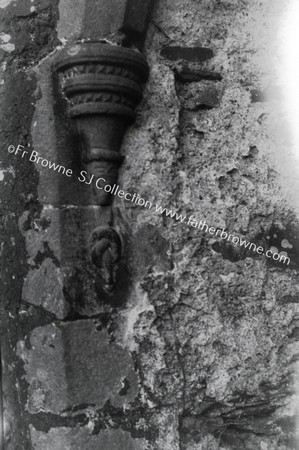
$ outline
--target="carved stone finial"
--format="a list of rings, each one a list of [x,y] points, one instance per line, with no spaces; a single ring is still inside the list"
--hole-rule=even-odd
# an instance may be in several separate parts
[[[107,184],[113,185],[118,180],[118,171],[123,159],[119,152],[124,134],[127,128],[135,119],[135,109],[142,97],[142,84],[146,81],[148,74],[148,66],[146,60],[139,51],[97,42],[79,43],[62,51],[55,65],[61,77],[62,90],[69,103],[69,115],[76,121],[82,152],[82,162],[88,172],[98,178],[104,178]],[[103,190],[94,189],[98,205],[110,205],[113,197]]]

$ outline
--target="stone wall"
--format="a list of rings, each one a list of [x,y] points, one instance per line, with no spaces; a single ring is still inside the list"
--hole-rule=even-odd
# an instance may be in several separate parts
[[[169,208],[264,247],[287,253],[292,262],[286,266],[187,224],[116,197],[113,208],[116,227],[124,237],[125,249],[117,292],[110,300],[97,284],[88,249],[88,238],[105,212],[90,201],[90,187],[29,161],[27,155],[9,153],[8,147],[22,145],[25,151],[37,151],[42,157],[80,172],[80,160],[72,128],[53,77],[53,64],[64,43],[80,39],[87,2],[80,0],[1,0],[1,11],[1,174],[1,253],[2,257],[1,336],[6,450],[60,450],[65,449],[134,450],[284,450],[296,448],[294,376],[298,352],[298,250],[298,223],[284,174],[279,172],[278,155],[291,147],[282,131],[284,109],[274,66],[278,27],[287,2],[274,3],[269,0],[158,0],[151,20],[144,52],[150,67],[150,75],[135,123],[128,131],[121,151],[126,157],[119,180],[120,187],[158,205]]]

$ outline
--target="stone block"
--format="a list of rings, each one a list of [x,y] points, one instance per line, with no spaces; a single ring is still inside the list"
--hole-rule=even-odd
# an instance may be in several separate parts
[[[57,318],[62,319],[66,317],[70,309],[70,308],[64,297],[63,290],[63,277],[60,269],[56,267],[51,260],[47,258],[38,269],[34,269],[29,272],[23,286],[23,300],[31,304],[42,307],[48,311],[56,315]]]
[[[17,344],[17,353],[23,360],[25,364],[26,379],[29,385],[28,393],[27,408],[30,413],[48,412],[54,414],[60,414],[67,409],[82,405],[92,405],[100,409],[109,400],[115,407],[120,407],[124,404],[134,400],[138,392],[137,377],[133,369],[133,363],[130,355],[125,349],[114,343],[109,343],[107,331],[97,331],[96,324],[91,320],[83,320],[59,325],[52,324],[34,329],[29,338],[29,347],[22,341]],[[124,384],[128,387],[125,396],[123,392]]]
[[[34,450],[59,450],[63,449],[72,450],[141,450],[148,448],[145,441],[140,439],[133,439],[130,434],[121,430],[108,430],[102,431],[97,435],[92,435],[89,430],[85,428],[79,429],[69,429],[64,427],[51,429],[49,433],[43,433],[31,427],[31,436]]]
[[[87,0],[86,3],[85,13],[83,34],[85,38],[101,38],[121,32],[125,34],[136,46],[141,46],[145,38],[150,15],[153,4],[153,0],[143,0],[142,2],[133,0],[103,0],[99,1]]]

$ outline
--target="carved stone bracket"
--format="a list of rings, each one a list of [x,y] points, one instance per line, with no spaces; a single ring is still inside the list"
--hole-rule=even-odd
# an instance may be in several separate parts
[[[59,52],[54,64],[54,68],[60,79],[60,85],[63,95],[67,99],[69,116],[75,121],[79,139],[82,167],[93,179],[92,187],[95,204],[110,209],[114,196],[103,189],[105,185],[117,185],[119,169],[124,158],[120,153],[123,138],[128,126],[135,121],[135,109],[142,97],[142,87],[148,76],[149,68],[145,58],[140,51],[145,40],[148,25],[155,0],[86,0],[85,13],[80,36],[81,40]],[[98,268],[103,282],[103,287],[109,294],[115,290],[117,266],[121,256],[121,239],[111,223],[103,209],[99,227],[92,233],[91,240],[92,244],[91,259]]]
[[[135,109],[142,97],[142,85],[147,79],[149,68],[144,56],[137,50],[108,44],[101,42],[78,43],[61,51],[55,63],[55,69],[60,78],[60,84],[63,94],[68,101],[68,114],[76,123],[80,144],[82,166],[95,181],[92,185],[96,204],[103,206],[110,206],[114,197],[102,188],[106,185],[113,185],[117,183],[119,170],[124,158],[120,153],[120,149],[126,128],[135,121]],[[121,256],[121,239],[115,230],[108,224],[95,230],[92,235],[91,259],[98,268],[102,279],[104,291],[111,294],[115,290],[117,266]]]
[[[80,140],[82,162],[88,173],[94,174],[95,179],[104,178],[103,184],[112,184],[117,183],[119,167],[121,166],[123,159],[119,152],[124,134],[127,128],[135,119],[135,109],[142,97],[142,84],[146,81],[148,74],[148,66],[144,57],[139,51],[97,42],[90,42],[75,45],[62,51],[55,65],[57,70],[61,75],[61,86],[69,105],[69,114],[76,122]],[[103,206],[111,204],[113,197],[102,189],[94,188],[97,204]]]

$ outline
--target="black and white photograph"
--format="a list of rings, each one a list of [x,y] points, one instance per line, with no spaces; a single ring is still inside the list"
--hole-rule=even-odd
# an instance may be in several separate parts
[[[0,0],[0,450],[299,450],[299,0]]]

